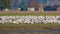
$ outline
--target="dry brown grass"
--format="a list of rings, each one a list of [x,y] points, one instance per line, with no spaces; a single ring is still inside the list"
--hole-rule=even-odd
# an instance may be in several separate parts
[[[46,12],[42,11],[44,12],[39,11],[35,12],[25,11],[27,12],[22,11],[24,12],[18,10],[15,10],[11,11],[1,11],[0,14],[38,14],[36,15],[42,14],[46,14],[50,15],[51,13],[51,15],[56,14],[60,15],[60,11],[49,11],[51,12],[44,11]]]

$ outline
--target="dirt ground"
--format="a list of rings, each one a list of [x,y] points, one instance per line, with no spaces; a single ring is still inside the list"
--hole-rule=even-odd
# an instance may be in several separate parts
[[[37,11],[33,12],[29,11],[23,11],[15,10],[12,10],[8,11],[0,11],[0,14],[38,14],[36,15],[42,14],[46,14],[50,15],[51,13],[51,15],[56,14],[60,15],[60,11]]]
[[[60,26],[54,27],[56,26],[48,26],[50,27],[46,26],[14,26],[16,27],[10,26],[12,27],[4,26],[0,26],[0,30],[60,30]]]
[[[60,24],[0,24],[0,30],[60,30]]]
[[[7,25],[7,24],[0,24],[0,34],[60,34],[60,25],[59,24],[55,24],[55,25],[51,24],[49,25],[49,24],[46,24],[46,25],[41,25],[41,24],[36,25],[34,24],[34,25],[31,25],[31,24],[26,24],[26,25],[23,24],[22,26],[21,24],[15,24],[16,25],[12,24],[12,27],[11,24],[10,25],[9,24]],[[13,26],[14,25],[14,26]],[[19,25],[20,25],[20,26]],[[48,26],[47,25],[48,25]]]

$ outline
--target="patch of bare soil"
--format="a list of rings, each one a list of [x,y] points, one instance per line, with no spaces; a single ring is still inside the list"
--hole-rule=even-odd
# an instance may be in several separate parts
[[[11,26],[7,27],[9,26],[0,26],[0,30],[60,30],[60,26],[55,27],[57,26],[13,26],[15,27]]]

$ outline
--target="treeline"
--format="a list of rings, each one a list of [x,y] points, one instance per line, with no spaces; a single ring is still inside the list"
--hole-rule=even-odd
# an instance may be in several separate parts
[[[11,7],[10,3],[11,5],[11,0],[0,0],[0,7],[3,7],[5,9],[6,8],[10,8]]]

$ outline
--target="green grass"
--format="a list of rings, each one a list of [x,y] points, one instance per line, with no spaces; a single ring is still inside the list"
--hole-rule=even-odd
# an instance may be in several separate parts
[[[26,16],[30,15],[35,16],[56,16],[60,14],[0,14],[0,16],[16,16],[14,15],[21,16]]]
[[[24,23],[20,24],[16,24],[10,23],[12,24],[0,24],[0,26],[60,26],[60,24],[57,23],[53,24],[22,24]]]

